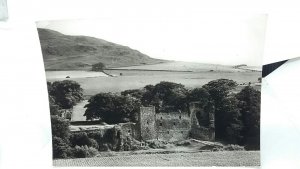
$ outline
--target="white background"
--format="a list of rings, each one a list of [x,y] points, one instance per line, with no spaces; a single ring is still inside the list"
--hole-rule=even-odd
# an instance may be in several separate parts
[[[60,19],[72,19],[98,17],[107,18],[129,17],[141,16],[139,17],[184,16],[188,13],[192,15],[199,15],[207,13],[268,13],[268,20],[263,63],[267,63],[300,56],[300,14],[298,1],[265,1],[259,0],[243,1],[221,0],[199,1],[153,0],[149,1],[135,0],[112,0],[108,1],[96,0],[8,0],[9,21],[0,23],[0,100],[1,112],[0,125],[0,168],[52,168],[50,119],[49,114],[45,76],[42,57],[35,22],[39,20]],[[263,80],[262,95],[262,116],[261,120],[262,140],[261,156],[262,162],[262,168],[300,168],[300,146],[299,99],[299,85],[300,61],[293,61],[279,69]]]

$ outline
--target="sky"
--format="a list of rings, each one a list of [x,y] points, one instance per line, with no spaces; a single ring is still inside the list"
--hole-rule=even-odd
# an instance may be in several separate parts
[[[151,57],[155,58],[180,61],[220,64],[229,65],[246,64],[252,66],[258,66],[262,65],[262,61],[264,45],[267,16],[263,14],[239,14],[217,13],[204,13],[200,15],[190,15],[188,13],[178,16],[163,16],[155,15],[154,17],[140,18],[138,16],[126,18],[119,17],[111,18],[102,18],[67,20],[63,20],[41,21],[37,22],[37,27],[55,30],[68,35],[82,35],[94,37],[129,47],[137,50]]]

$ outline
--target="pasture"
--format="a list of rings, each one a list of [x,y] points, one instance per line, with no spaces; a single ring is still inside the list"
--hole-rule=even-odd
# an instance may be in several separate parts
[[[112,77],[101,72],[83,71],[46,71],[47,81],[53,82],[53,81],[69,79],[78,82],[84,90],[84,95],[93,95],[102,92],[120,92],[129,89],[138,89],[150,84],[154,85],[162,81],[168,81],[182,84],[189,88],[193,88],[200,87],[210,81],[222,78],[230,79],[235,81],[240,84],[250,82],[253,84],[258,82],[258,78],[261,77],[261,72],[255,71],[236,69],[231,66],[183,62],[169,62],[165,63],[150,65],[135,66],[114,68],[113,70],[105,70],[105,72],[114,76]],[[260,86],[256,86],[257,89],[260,89]],[[68,76],[71,78],[66,78]]]
[[[128,70],[122,70],[120,71],[116,70],[112,70],[108,73],[118,75],[122,72],[122,76],[108,77],[98,76],[100,77],[90,77],[70,78],[70,80],[74,80],[78,82],[84,90],[84,95],[92,95],[96,94],[100,92],[120,92],[129,89],[138,89],[150,84],[154,85],[162,81],[168,81],[182,84],[189,88],[193,88],[200,87],[205,84],[212,80],[221,78],[225,78],[234,80],[238,83],[246,83],[250,82],[252,83],[256,83],[258,78],[262,76],[260,72],[178,72],[156,71],[150,71]],[[47,80],[52,82],[58,80],[64,80],[62,79],[52,78],[47,75]]]
[[[101,72],[85,71],[46,71],[46,75],[47,79],[51,79],[62,80],[67,78],[65,77],[74,78],[83,78],[100,77],[106,77],[107,75]]]
[[[122,67],[114,68],[117,69],[131,69],[136,70],[140,69],[151,70],[164,70],[183,71],[191,71],[195,72],[206,71],[214,70],[215,71],[220,71],[224,72],[226,71],[235,72],[244,71],[242,72],[249,70],[262,70],[262,67],[254,66],[242,66],[238,68],[243,68],[241,69],[237,69],[232,66],[225,65],[211,64],[200,63],[192,62],[174,61],[170,61],[168,62],[156,64],[142,65],[134,66]]]
[[[260,151],[221,151],[217,152],[204,152],[188,153],[150,154],[129,154],[125,155],[122,152],[121,155],[115,154],[109,157],[79,158],[81,159],[62,159],[53,161],[54,166],[64,167],[75,166],[154,166],[191,166],[197,167],[200,166],[220,166],[224,167],[233,166],[260,166]]]

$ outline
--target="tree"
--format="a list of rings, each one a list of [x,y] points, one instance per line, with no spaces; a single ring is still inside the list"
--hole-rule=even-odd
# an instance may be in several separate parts
[[[223,118],[223,121],[218,124],[220,128],[221,127],[222,127],[224,131],[224,135],[222,136],[224,139],[226,141],[233,144],[241,144],[241,141],[243,137],[241,133],[243,127],[243,123],[241,119],[241,115],[240,111],[238,107],[238,100],[233,96],[231,96],[223,100],[223,104],[222,109],[223,114],[219,115]]]
[[[132,89],[130,90],[126,90],[121,92],[121,95],[126,96],[130,96],[135,98],[140,99],[142,98],[144,93],[145,93],[145,90],[136,89]]]
[[[147,106],[151,105],[156,107],[157,109],[169,107],[173,107],[174,110],[180,110],[184,111],[187,110],[187,97],[188,91],[189,90],[185,89],[184,85],[171,82],[167,82],[163,81],[154,86],[152,85],[145,86],[144,88],[146,91],[142,97],[142,101],[143,105]]]
[[[92,65],[92,71],[96,71],[101,72],[105,69],[105,64],[101,62],[97,63]]]
[[[68,141],[70,133],[69,126],[69,121],[66,120],[60,117],[56,116],[51,116],[51,120],[52,134],[53,136],[58,137],[66,141]]]
[[[138,121],[136,117],[140,107],[140,102],[138,99],[128,96],[122,96],[110,93],[100,93],[91,97],[88,102],[89,102],[85,107],[87,108],[84,115],[86,116],[87,120],[98,119],[111,124],[125,122],[134,121],[132,122]]]
[[[71,108],[83,99],[83,90],[80,86],[80,84],[74,81],[70,80],[65,80],[63,81],[56,81],[51,84],[48,83],[48,90],[49,94],[54,101],[54,103],[63,109],[69,109]]]
[[[54,99],[53,96],[48,95],[50,96],[48,97],[49,99],[50,115],[60,115],[60,110],[61,108],[56,104]]]
[[[55,98],[51,95],[50,96],[50,91],[53,91],[52,84],[51,82],[47,82],[48,94],[49,105],[50,111],[50,115],[60,115],[59,110],[60,112],[61,107],[60,109],[59,105],[56,104]]]
[[[207,90],[209,93],[214,103],[215,107],[215,128],[216,138],[226,140],[230,142],[237,142],[240,140],[239,135],[242,125],[240,118],[240,114],[239,110],[237,106],[237,100],[233,97],[231,95],[232,90],[238,85],[235,81],[226,79],[218,79],[216,80],[210,81],[209,83],[203,86],[203,88]]]
[[[54,136],[52,140],[53,150],[52,148],[53,152],[53,157],[54,159],[59,158],[66,158],[70,156],[72,154],[71,149],[71,148],[62,138]]]
[[[231,91],[237,87],[237,83],[235,81],[227,79],[219,79],[211,81],[209,83],[204,85],[203,88],[207,90],[212,98],[215,102],[216,106],[216,109],[218,109],[219,105],[222,104],[222,100],[228,96]]]
[[[252,86],[247,86],[239,92],[236,96],[239,102],[238,106],[239,106],[242,116],[242,120],[244,124],[244,127],[242,132],[243,138],[244,136],[243,142],[248,148],[249,149],[259,149],[260,147],[260,107],[261,95],[260,91],[255,90]]]
[[[207,90],[203,88],[196,88],[192,90],[189,93],[187,98],[188,102],[199,102],[201,107],[201,109],[200,110],[196,112],[196,116],[200,125],[202,126],[206,126],[208,127],[210,123],[209,122],[210,118],[215,118],[213,117],[209,117],[214,115],[214,104]],[[203,112],[205,113],[202,113]]]
[[[159,106],[159,98],[156,96],[155,95],[154,90],[155,86],[153,85],[146,85],[144,88],[145,92],[143,94],[141,98],[141,101],[144,106],[148,106],[152,105],[155,106]]]
[[[91,138],[90,139],[86,132],[80,132],[78,133],[72,133],[69,140],[70,140],[70,145],[71,143],[72,147],[79,146],[83,146],[85,145],[89,147],[93,147],[97,149],[99,148],[99,146],[96,140],[95,140]]]
[[[202,88],[196,88],[192,90],[191,90],[188,95],[188,101],[191,102],[197,101],[201,103],[203,104],[201,105],[205,105],[209,102],[210,98],[211,100],[209,92],[206,89]]]
[[[74,157],[79,158],[93,157],[97,155],[99,153],[96,148],[93,147],[89,147],[85,145],[86,146],[75,146],[73,149],[73,151]]]
[[[71,152],[69,145],[68,146],[69,140],[70,131],[69,128],[69,122],[66,120],[57,116],[51,115],[51,121],[52,135],[53,153],[53,158],[68,158],[66,157],[70,156]]]

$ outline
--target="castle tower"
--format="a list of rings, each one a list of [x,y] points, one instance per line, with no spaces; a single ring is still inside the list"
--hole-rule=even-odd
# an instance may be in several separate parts
[[[140,139],[143,140],[148,140],[157,139],[156,124],[156,120],[155,107],[153,106],[151,107],[140,107],[139,118],[139,125]]]
[[[214,114],[214,107],[209,102],[208,104],[204,106],[202,105],[198,102],[193,102],[189,104],[190,113],[191,123],[191,128],[190,135],[193,139],[194,138],[202,140],[207,140],[214,141],[215,139],[215,132],[214,125],[215,127]],[[198,115],[200,117],[197,117],[197,113]],[[200,121],[198,120],[199,118],[200,120]]]

